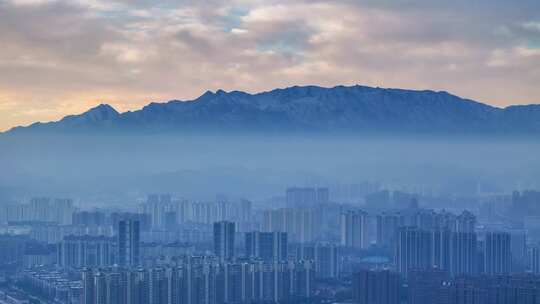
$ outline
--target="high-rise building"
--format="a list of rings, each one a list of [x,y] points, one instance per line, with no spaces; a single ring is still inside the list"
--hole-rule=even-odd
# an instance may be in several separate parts
[[[214,247],[214,251],[216,255],[222,259],[227,260],[232,260],[235,256],[235,237],[236,231],[234,222],[224,221],[214,223],[213,229]]]
[[[42,205],[47,207],[46,211],[41,215],[46,217],[38,220],[42,221],[47,221],[57,223],[61,225],[68,225],[72,223],[72,215],[75,209],[73,205],[73,199],[56,199]]]
[[[90,270],[89,275],[92,279],[88,284],[83,284],[83,293],[89,296],[90,303],[139,304],[210,304],[233,303],[286,303],[296,297],[308,299],[313,295],[313,281],[314,275],[311,261],[304,261],[296,263],[286,262],[263,262],[259,261],[241,262],[218,262],[208,257],[195,258],[189,257],[178,262],[177,266],[131,269],[121,269],[107,268],[101,269],[93,275]],[[100,290],[107,290],[104,298]]]
[[[527,258],[528,261],[527,266],[527,270],[531,273],[536,274],[540,274],[540,244],[533,244],[528,247],[528,251]]]
[[[488,232],[485,236],[483,253],[484,265],[484,273],[491,275],[501,275],[510,273],[511,269],[511,263],[512,259],[511,252],[511,237],[509,233],[505,232]]]
[[[369,247],[369,237],[368,214],[363,211],[346,211],[341,214],[341,245],[347,247],[360,249],[364,249]]]
[[[398,228],[405,225],[405,221],[404,216],[398,213],[383,213],[377,216],[377,245],[383,247],[390,248],[394,248],[395,244],[396,244]]]
[[[141,213],[121,212],[114,212],[109,215],[108,222],[110,224],[114,227],[114,230],[117,234],[118,228],[118,223],[123,220],[135,220],[139,221],[139,227],[141,232],[150,230],[150,215]]]
[[[486,276],[464,276],[452,279],[447,278],[437,270],[431,270],[427,271],[411,271],[408,282],[409,288],[409,299],[408,303],[413,304],[535,304],[539,303],[540,289],[540,276],[525,274],[508,275]]]
[[[245,241],[246,257],[259,258],[266,261],[284,261],[287,259],[288,251],[288,242],[287,233],[283,232],[260,232],[257,231],[253,232],[249,232],[245,234]]]
[[[452,232],[450,242],[450,258],[449,260],[450,264],[448,268],[451,276],[472,275],[478,274],[479,271],[478,248],[477,234],[473,232]]]
[[[150,304],[150,276],[149,272],[145,269],[140,268],[132,272],[128,272],[128,288],[127,303]]]
[[[468,211],[465,211],[461,214],[456,216],[455,214],[446,211],[436,212],[434,210],[426,209],[412,209],[406,211],[407,215],[405,219],[405,225],[414,226],[426,230],[448,230],[452,232],[475,232],[476,221],[476,217]]]
[[[340,266],[339,255],[339,248],[335,244],[325,243],[316,243],[307,245],[301,244],[296,249],[296,260],[312,260],[315,264],[315,273],[318,278],[337,278],[339,275]]]
[[[171,267],[166,269],[165,275],[166,275],[168,294],[169,304],[179,304],[183,303],[182,298],[183,293],[182,290],[183,289],[182,282],[183,276],[182,278],[183,272],[177,267]]]
[[[165,213],[165,226],[166,230],[170,230],[168,231],[174,230],[177,224],[177,213],[174,211],[169,211]]]
[[[224,198],[219,197],[217,201],[211,202],[200,202],[184,200],[174,200],[168,195],[150,195],[146,201],[140,205],[140,214],[148,214],[151,228],[157,231],[167,229],[170,224],[182,224],[188,222],[197,223],[212,224],[215,222],[226,220],[235,222],[237,231],[245,232],[254,230],[254,223],[251,215],[252,211],[252,204],[249,200],[229,201]]]
[[[527,234],[526,230],[518,229],[512,229],[507,231],[510,235],[510,241],[512,261],[511,269],[513,273],[519,272],[523,272],[526,270],[527,252]]]
[[[165,268],[157,267],[150,270],[149,273],[149,295],[150,303],[157,303],[162,304],[160,303],[168,304],[168,287]]]
[[[175,211],[176,207],[173,203],[172,198],[170,194],[164,194],[160,195],[156,194],[149,194],[146,202],[141,205],[141,209],[142,213],[150,215],[150,224],[153,229],[164,229],[166,224],[166,213],[171,211]]]
[[[94,278],[92,270],[88,268],[84,268],[82,271],[82,277],[83,293],[81,299],[81,304],[94,304]]]
[[[411,214],[409,215],[407,220],[406,225],[418,227],[420,229],[426,230],[441,229],[447,228],[444,222],[448,222],[448,213],[438,214],[432,210],[424,209],[413,209]]]
[[[292,292],[298,296],[304,298],[309,298],[312,296],[315,274],[315,268],[312,261],[300,261],[295,264],[289,264],[289,268],[294,268],[294,287]]]
[[[540,274],[540,244],[536,244],[529,247],[528,254],[528,259],[529,261],[528,266],[529,264],[528,269],[531,273],[536,274]]]
[[[64,267],[100,267],[112,265],[115,259],[114,251],[113,249],[114,239],[110,237],[100,236],[72,236],[67,236],[58,244],[57,251],[57,265]]]
[[[440,303],[435,299],[439,298],[441,286],[450,280],[448,272],[437,268],[431,268],[433,269],[417,270],[410,270],[408,277],[408,303],[415,304],[429,304]]]
[[[421,270],[428,269],[432,267],[448,272],[450,276],[473,275],[479,273],[478,245],[476,233],[455,232],[445,229],[426,230],[415,227],[403,227],[399,229],[399,236],[397,245],[396,260],[399,272],[407,278],[407,272],[412,269]]]
[[[139,221],[135,220],[122,220],[118,222],[118,257],[119,265],[124,266],[138,266],[140,263],[140,225]]]
[[[113,268],[110,273],[106,273],[107,303],[128,304],[126,301],[127,283],[125,275],[118,270]]]
[[[72,215],[74,211],[73,200],[69,199],[57,199],[53,200],[45,197],[43,198],[32,198],[28,204],[12,204],[0,206],[0,222],[11,221],[21,221],[44,222],[55,223],[61,225],[71,225]]]
[[[416,227],[403,227],[399,229],[396,257],[397,270],[405,277],[407,277],[408,273],[411,269],[427,269],[431,267],[433,262],[432,249],[432,235],[428,231],[420,229]]]
[[[430,237],[430,264],[428,267],[435,267],[439,269],[445,270],[449,270],[451,263],[451,259],[452,253],[451,249],[452,237],[452,232],[447,229],[437,229],[429,231]],[[425,269],[424,267],[419,269]]]
[[[476,226],[476,216],[474,216],[471,212],[467,211],[463,211],[462,214],[458,215],[456,219],[455,232],[470,233],[471,233],[475,232]]]
[[[43,197],[44,198],[32,198],[30,202],[30,218],[28,219],[35,221],[50,221],[49,213],[50,209],[51,200],[52,199]]]
[[[330,201],[330,193],[329,188],[325,187],[320,187],[316,189],[317,193],[317,204],[328,204]]]
[[[97,304],[108,304],[107,291],[107,283],[105,274],[99,271],[97,271],[94,275],[94,303]]]
[[[16,265],[22,263],[25,251],[30,241],[29,237],[25,235],[18,235],[0,234],[0,260],[3,265]]]
[[[311,261],[289,262],[272,262],[254,261],[232,262],[219,262],[213,257],[197,257],[187,256],[178,260],[176,266],[159,266],[148,268],[129,269],[112,267],[100,269],[94,272],[87,270],[83,270],[83,294],[88,296],[88,301],[82,303],[131,304],[210,304],[233,303],[284,303],[292,301],[297,297],[308,299],[313,295],[314,268]]]
[[[278,231],[287,233],[289,242],[302,243],[310,243],[316,241],[320,234],[319,223],[317,223],[317,219],[318,211],[314,209],[306,209],[282,208],[281,209],[271,210],[265,210],[263,216],[263,230],[266,232],[273,232]]]
[[[379,271],[377,270],[369,271],[371,270],[361,270],[353,276],[353,282],[352,289],[354,302],[360,304],[400,304],[400,278],[399,274],[386,270]]]

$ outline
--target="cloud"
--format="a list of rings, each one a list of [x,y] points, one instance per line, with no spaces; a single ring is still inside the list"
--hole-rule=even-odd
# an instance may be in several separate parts
[[[540,48],[531,48],[523,46],[518,46],[508,50],[502,49],[494,50],[491,55],[486,64],[491,67],[506,67],[514,69],[518,68],[525,69],[529,67],[534,67],[535,63],[540,60]],[[537,71],[539,66],[537,64]]]
[[[540,33],[540,20],[539,22],[535,22],[532,21],[524,23],[523,22],[522,26],[524,29]]]
[[[105,56],[111,56],[121,63],[138,63],[143,62],[147,58],[152,55],[148,48],[142,45],[136,46],[128,44],[110,43],[106,43],[101,46],[101,53]]]
[[[518,4],[500,0],[456,1],[401,0],[333,1],[235,0],[181,1],[119,0],[113,1],[91,0],[7,0],[0,3],[0,36],[3,42],[0,57],[0,130],[38,120],[50,120],[81,111],[97,102],[107,102],[122,110],[136,109],[151,101],[194,98],[208,89],[244,90],[252,92],[293,85],[316,84],[329,86],[340,84],[361,84],[392,87],[439,89],[498,105],[538,102],[540,75],[538,20],[540,12],[538,1],[524,0]]]

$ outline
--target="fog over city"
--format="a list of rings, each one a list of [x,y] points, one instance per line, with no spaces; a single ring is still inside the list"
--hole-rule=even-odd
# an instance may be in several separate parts
[[[392,189],[406,189],[410,191],[433,191],[463,195],[486,193],[507,193],[512,190],[538,186],[540,164],[537,159],[540,146],[536,141],[466,137],[462,138],[418,137],[406,136],[392,137],[323,135],[291,136],[263,135],[205,135],[180,134],[176,135],[105,136],[77,135],[7,137],[0,140],[2,150],[1,161],[3,169],[1,176],[5,194],[63,195],[106,200],[116,195],[129,195],[131,202],[148,193],[158,192],[173,193],[199,199],[211,199],[218,193],[263,200],[278,194],[288,185],[314,185],[349,184],[361,181],[376,181]]]

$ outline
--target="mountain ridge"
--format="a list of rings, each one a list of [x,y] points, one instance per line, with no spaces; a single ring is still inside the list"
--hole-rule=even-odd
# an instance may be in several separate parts
[[[251,94],[240,91],[207,91],[197,98],[190,100],[173,100],[161,103],[152,102],[138,110],[120,113],[108,104],[101,104],[79,115],[69,115],[58,121],[46,123],[35,123],[26,127],[15,127],[6,133],[44,132],[115,132],[152,131],[156,132],[171,131],[217,131],[221,132],[234,131],[268,131],[351,132],[442,133],[493,133],[540,134],[540,105],[515,105],[504,108],[500,108],[457,96],[444,91],[395,89],[354,85],[328,88],[317,86],[296,86]]]

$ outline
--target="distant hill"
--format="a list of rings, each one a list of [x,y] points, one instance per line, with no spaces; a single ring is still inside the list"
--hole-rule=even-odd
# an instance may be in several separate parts
[[[195,132],[216,131],[224,133],[231,132],[337,132],[356,133],[375,132],[421,134],[451,133],[540,135],[540,105],[514,106],[498,108],[443,92],[377,88],[362,86],[339,86],[331,88],[313,86],[294,87],[254,94],[237,91],[227,92],[220,90],[216,92],[207,92],[195,100],[185,101],[174,100],[164,103],[151,103],[140,110],[120,113],[110,106],[102,104],[82,114],[68,116],[57,122],[36,123],[26,127],[13,128],[9,133],[59,132],[63,133],[92,132]]]

